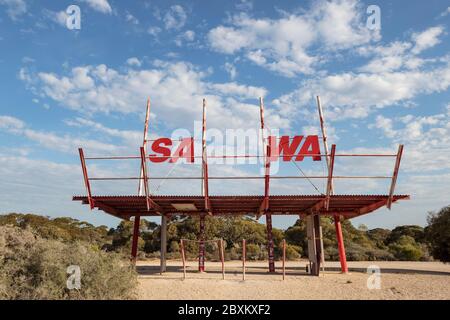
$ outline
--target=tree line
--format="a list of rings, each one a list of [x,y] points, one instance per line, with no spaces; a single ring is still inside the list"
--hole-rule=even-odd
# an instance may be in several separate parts
[[[444,262],[450,262],[450,205],[435,213],[429,213],[428,224],[425,228],[415,225],[398,226],[392,230],[379,228],[369,229],[363,225],[356,227],[348,220],[341,221],[346,252],[348,260],[398,260],[419,261],[440,260]],[[64,242],[86,242],[106,252],[114,252],[129,256],[134,223],[130,221],[121,221],[117,227],[95,226],[89,223],[71,218],[52,218],[31,214],[10,213],[0,216],[0,225],[10,225],[25,229],[30,229],[44,239],[58,240]],[[225,256],[227,260],[240,259],[242,251],[242,238],[247,240],[247,260],[267,260],[266,238],[266,227],[249,217],[213,217],[207,216],[206,221],[205,240],[223,239],[225,246]],[[198,253],[198,245],[197,241],[199,226],[199,217],[184,217],[174,216],[169,220],[167,230],[168,258],[179,259],[179,244],[181,239],[186,239],[186,251],[188,258],[195,259]],[[285,238],[287,245],[286,252],[288,260],[307,256],[306,222],[300,219],[284,231],[273,227],[273,236],[275,248],[275,257],[279,259],[282,252],[281,245]],[[140,257],[157,258],[160,254],[160,225],[141,218],[138,243]],[[339,259],[334,224],[331,218],[322,216],[321,220],[325,257],[329,261]],[[206,259],[217,260],[219,256],[217,242],[210,241],[206,242]]]

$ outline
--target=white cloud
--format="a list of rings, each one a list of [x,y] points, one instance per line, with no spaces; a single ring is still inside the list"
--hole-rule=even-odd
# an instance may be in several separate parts
[[[131,23],[132,24],[137,25],[139,24],[139,20],[133,15],[131,13],[127,11],[125,15],[125,17],[126,21]]]
[[[178,30],[182,28],[185,24],[187,19],[187,15],[185,11],[182,6],[178,5],[174,5],[170,7],[170,8],[163,18],[164,23],[167,30],[173,29]]]
[[[211,88],[218,91],[220,93],[226,95],[234,95],[243,97],[249,99],[253,99],[263,97],[267,94],[267,90],[263,88],[238,84],[234,82],[230,82],[232,83],[214,84],[210,85]]]
[[[275,100],[278,105],[293,111],[302,106],[306,106],[313,101],[315,95],[321,96],[327,115],[330,120],[353,118],[365,118],[376,108],[381,108],[409,101],[421,94],[428,94],[445,91],[450,87],[450,63],[446,63],[430,70],[399,71],[375,73],[355,73],[349,72],[321,77],[306,81],[296,90]]]
[[[230,75],[231,80],[233,80],[235,79],[237,75],[237,71],[235,66],[232,64],[228,62],[226,62],[223,67],[226,72]]]
[[[415,54],[419,53],[424,50],[432,47],[441,42],[438,37],[444,32],[443,28],[439,26],[437,27],[433,27],[428,29],[423,32],[419,33],[414,33],[412,37],[412,38],[415,43],[415,45],[412,51]]]
[[[112,13],[112,9],[108,1],[109,0],[79,0],[86,3],[93,9],[99,12],[106,14],[110,14]]]
[[[195,32],[191,30],[188,30],[181,34],[176,37],[175,42],[177,46],[182,46],[183,44],[183,42],[190,42],[194,41],[195,37]]]
[[[138,58],[134,57],[130,57],[132,58],[127,59],[126,63],[130,66],[134,66],[139,67],[143,64],[141,62]]]
[[[156,38],[161,31],[162,31],[161,28],[154,26],[153,27],[149,27],[147,30],[147,33]]]
[[[57,134],[50,132],[34,130],[27,127],[25,123],[21,120],[10,116],[0,116],[0,130],[9,133],[22,136],[32,141],[33,141],[46,148],[66,153],[76,153],[78,147],[83,147],[90,151],[107,153],[110,154],[114,153],[120,150],[124,150],[124,147],[120,147],[110,144],[101,142],[97,140],[85,139],[74,136]]]
[[[155,61],[152,68],[141,70],[128,69],[121,71],[109,68],[105,65],[76,67],[64,75],[42,72],[30,75],[26,68],[22,73],[22,79],[38,96],[50,98],[62,106],[86,114],[104,113],[137,114],[142,114],[147,96],[151,97],[155,112],[158,116],[156,121],[163,121],[165,125],[190,126],[193,121],[201,119],[201,102],[204,97],[208,100],[209,109],[208,113],[211,118],[211,125],[219,127],[256,127],[259,120],[257,104],[258,97],[267,94],[267,89],[240,84],[234,82],[226,83],[214,83],[206,80],[209,71],[205,72],[188,63]],[[255,106],[243,105],[241,109],[235,109],[236,100],[254,100]],[[274,126],[285,120],[275,116],[277,111],[273,111]]]
[[[208,40],[213,50],[227,54],[236,54],[243,51],[245,57],[257,64],[275,72],[291,77],[301,73],[308,74],[312,73],[315,66],[326,60],[326,56],[319,53],[318,47],[324,49],[328,52],[353,48],[370,42],[379,38],[379,34],[368,30],[363,19],[360,3],[356,0],[341,0],[336,2],[322,1],[314,4],[310,9],[299,14],[287,14],[279,19],[270,19],[266,18],[256,19],[242,13],[233,17],[230,26],[219,25],[208,32]]]
[[[25,1],[23,0],[0,0],[0,5],[3,5],[7,7],[6,11],[9,17],[13,20],[17,20],[19,17],[27,12],[27,6]]]
[[[46,9],[43,10],[43,15],[45,16],[52,21],[61,26],[66,27],[66,23],[68,15],[65,11],[62,11],[56,12]]]
[[[450,14],[450,7],[449,7],[443,12],[442,12],[440,16],[442,17],[446,16]]]

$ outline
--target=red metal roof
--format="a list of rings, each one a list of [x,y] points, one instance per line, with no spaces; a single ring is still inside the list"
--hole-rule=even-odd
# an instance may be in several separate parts
[[[369,213],[387,204],[389,195],[331,195],[329,209],[325,210],[324,204],[326,195],[270,195],[269,200],[269,211],[274,215],[304,215],[315,213],[322,215],[330,215],[339,214],[348,219]],[[152,207],[147,211],[146,196],[133,196],[92,196],[94,207],[114,216],[125,219],[135,215],[146,216],[157,216],[161,213],[169,215],[197,215],[206,213],[205,198],[201,196],[159,195],[150,197],[153,203]],[[209,196],[212,215],[258,215],[265,196]],[[73,201],[81,201],[84,205],[89,203],[87,196],[74,196]],[[184,211],[176,209],[173,204],[189,205],[192,210]],[[393,195],[393,202],[409,199],[409,195]]]

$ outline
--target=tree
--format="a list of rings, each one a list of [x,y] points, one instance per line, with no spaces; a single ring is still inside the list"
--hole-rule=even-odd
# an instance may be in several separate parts
[[[428,225],[425,229],[425,234],[431,248],[431,253],[434,258],[446,263],[450,261],[450,206],[446,206],[437,213],[430,212],[428,218]]]

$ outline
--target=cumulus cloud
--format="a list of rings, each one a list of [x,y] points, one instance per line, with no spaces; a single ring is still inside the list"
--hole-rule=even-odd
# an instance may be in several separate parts
[[[67,14],[65,11],[61,11],[57,12],[46,9],[44,9],[43,12],[44,16],[46,17],[55,23],[60,25],[61,26],[66,27],[66,23],[68,15]]]
[[[442,31],[444,31],[442,27],[438,26],[439,27],[433,27],[428,29],[423,32],[419,33],[414,33],[412,37],[413,41],[415,42],[415,46],[412,50],[412,52],[416,54],[419,53],[424,50],[432,47],[441,42],[440,41],[438,37],[444,32]]]
[[[309,74],[313,72],[314,66],[319,64],[327,58],[323,55],[318,54],[320,48],[330,51],[343,50],[356,47],[370,42],[379,38],[379,33],[368,30],[363,19],[359,2],[355,0],[341,0],[336,2],[322,1],[314,4],[310,9],[299,14],[288,14],[278,19],[270,19],[266,18],[256,19],[242,13],[233,17],[229,25],[220,25],[210,30],[207,37],[210,45],[213,50],[227,54],[235,54],[243,52],[245,57],[256,64],[289,77],[299,74]]]
[[[445,91],[450,87],[450,64],[446,63],[429,70],[421,70],[399,71],[376,73],[357,73],[349,72],[321,77],[303,82],[300,88],[274,101],[279,105],[294,110],[296,106],[306,106],[311,102],[315,95],[320,94],[327,113],[327,117],[331,120],[339,120],[351,118],[366,118],[375,108],[381,108],[405,102],[422,94],[428,94]]]
[[[21,16],[27,12],[27,6],[25,1],[23,0],[0,0],[0,5],[6,6],[6,11],[8,15],[12,20],[16,20]]]
[[[141,62],[138,58],[134,57],[130,57],[132,58],[127,59],[126,63],[130,66],[134,66],[139,67],[143,64]]]
[[[86,3],[93,9],[99,12],[106,14],[110,14],[112,13],[112,9],[108,1],[109,0],[79,0]]]
[[[123,148],[115,145],[101,142],[97,140],[80,138],[75,136],[71,136],[66,134],[62,135],[50,132],[35,130],[28,127],[22,120],[8,116],[0,116],[0,130],[9,133],[22,136],[46,148],[66,153],[76,153],[78,147],[82,146],[90,151],[104,152],[105,153],[111,154],[120,150],[124,150]]]
[[[31,74],[24,68],[21,73],[21,78],[37,95],[47,97],[55,101],[61,106],[87,114],[104,113],[141,114],[147,97],[151,98],[159,119],[168,125],[185,126],[194,121],[201,119],[201,102],[203,98],[207,98],[209,107],[210,125],[218,127],[250,127],[257,128],[259,119],[257,101],[258,97],[266,95],[268,91],[264,88],[234,83],[216,83],[207,81],[208,71],[203,71],[188,63],[182,62],[171,63],[162,61],[155,61],[152,68],[141,70],[129,69],[121,71],[103,65],[75,67],[68,73],[60,75],[54,73],[42,72]],[[279,110],[275,109],[272,113],[268,112],[268,117],[273,116],[273,127],[289,124],[286,117],[275,116]],[[254,101],[254,105],[241,103],[247,101]],[[235,107],[240,104],[240,108]]]
[[[183,7],[179,5],[174,5],[170,7],[170,8],[164,16],[163,21],[167,30],[173,29],[178,30],[182,28],[185,24],[187,19],[187,14]]]

